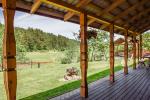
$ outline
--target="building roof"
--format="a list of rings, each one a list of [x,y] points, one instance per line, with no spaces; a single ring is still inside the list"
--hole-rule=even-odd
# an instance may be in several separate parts
[[[102,29],[108,31],[109,29],[108,25],[109,26],[110,24],[114,24],[115,28],[115,33],[123,35],[126,33],[124,32],[127,28],[129,30],[129,34],[130,36],[134,35],[138,35],[145,31],[149,30],[150,28],[150,1],[148,0],[17,0],[16,5],[17,6],[16,10],[31,13],[54,18],[58,19],[75,23],[79,23],[79,14],[82,12],[87,13],[88,17],[88,25],[91,27]],[[1,1],[1,0],[0,1],[0,6],[2,6]]]

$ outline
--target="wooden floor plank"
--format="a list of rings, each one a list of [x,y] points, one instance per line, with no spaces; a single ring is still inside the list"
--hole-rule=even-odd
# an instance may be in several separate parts
[[[101,80],[96,81],[89,85],[89,95],[88,99],[84,99],[87,100],[150,100],[150,68],[149,70],[143,69],[139,69],[135,70],[129,70],[129,74],[127,75],[123,75],[123,71],[116,75],[115,79],[116,81],[112,84],[109,83],[109,77],[104,78]],[[80,100],[80,93],[79,89],[76,89],[76,90],[69,92],[57,97],[51,99],[54,100]]]
[[[124,81],[122,80],[122,85],[116,90],[114,92],[107,96],[107,98],[109,98],[109,99],[111,98],[111,99],[115,99],[120,97],[121,98],[123,95],[122,94],[128,91],[126,89],[132,86],[135,82],[139,78],[135,76],[131,76],[132,78],[129,79],[129,77],[126,77],[126,79]],[[134,79],[134,81],[133,80]],[[141,73],[140,73],[141,74]],[[141,76],[141,75],[140,76]]]

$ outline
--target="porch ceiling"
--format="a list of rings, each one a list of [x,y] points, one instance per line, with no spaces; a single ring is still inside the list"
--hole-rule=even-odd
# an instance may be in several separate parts
[[[115,26],[115,33],[119,34],[124,35],[124,30],[128,29],[129,30],[129,34],[130,36],[135,35],[141,34],[141,33],[150,29],[150,4],[149,0],[17,0],[17,10],[20,11],[31,13],[33,13],[44,16],[51,17],[62,20],[77,23],[79,23],[79,13],[82,12],[86,12],[88,15],[88,25],[92,27],[102,29],[108,31],[108,26],[113,23]],[[0,1],[0,7],[1,5],[2,7],[1,0]],[[42,1],[38,3],[37,4],[38,1]],[[34,5],[35,7],[32,6]]]

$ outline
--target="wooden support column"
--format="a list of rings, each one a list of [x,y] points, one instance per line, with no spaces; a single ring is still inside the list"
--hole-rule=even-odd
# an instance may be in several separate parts
[[[136,37],[133,37],[133,69],[136,69]]]
[[[16,100],[16,95],[17,81],[16,64],[16,45],[14,33],[14,19],[16,4],[16,0],[2,0],[3,11],[5,22],[5,28],[3,40],[3,59],[4,75],[4,80],[5,88],[7,96],[7,100]]]
[[[137,43],[137,58],[139,64],[139,54],[140,50],[139,41]]]
[[[142,35],[140,35],[140,41],[139,39],[140,47],[139,45],[140,49],[139,54],[140,52],[139,56],[140,54],[140,59],[142,59],[142,51],[143,53],[142,44]]]
[[[125,75],[128,74],[128,31],[127,29],[124,37],[125,38],[124,51],[124,65],[125,63],[124,68],[124,73]]]
[[[110,26],[110,47],[109,45],[110,51],[110,82],[114,82],[115,81],[114,76],[114,26],[112,23]]]
[[[88,53],[87,38],[87,14],[85,13],[81,13],[80,16],[80,36],[81,40],[80,45],[80,60],[81,74],[81,84],[80,93],[81,97],[86,98],[88,97],[88,91],[87,76],[88,61],[88,56],[87,51]]]

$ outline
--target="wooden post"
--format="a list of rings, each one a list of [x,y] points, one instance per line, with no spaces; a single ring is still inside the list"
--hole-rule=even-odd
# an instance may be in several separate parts
[[[133,37],[133,69],[136,69],[136,37]]]
[[[140,52],[139,50],[140,54],[139,53],[140,57],[141,60],[143,55],[142,54],[143,51],[142,46],[142,35],[140,35],[140,41],[139,39],[140,43]]]
[[[125,38],[124,51],[124,65],[125,63],[124,68],[124,73],[125,75],[128,74],[128,29],[125,34]]]
[[[31,70],[32,68],[32,59],[31,61]]]
[[[81,40],[80,45],[80,60],[81,74],[81,86],[80,93],[81,97],[87,98],[88,96],[88,91],[87,78],[87,74],[88,62],[88,58],[87,51],[88,53],[87,48],[88,48],[87,43],[87,14],[83,13],[81,13],[80,16],[80,36]]]
[[[38,68],[40,68],[40,62],[38,62]]]
[[[139,41],[137,43],[137,58],[139,64],[139,51],[140,53]]]
[[[110,25],[110,47],[109,45],[110,49],[110,82],[114,82],[115,78],[114,80],[114,25],[112,25],[114,24]]]
[[[3,59],[4,75],[4,80],[5,88],[7,96],[7,100],[16,100],[16,95],[17,81],[16,64],[16,45],[14,33],[14,19],[16,4],[16,0],[2,0],[3,11],[5,22],[5,28],[3,40]]]

